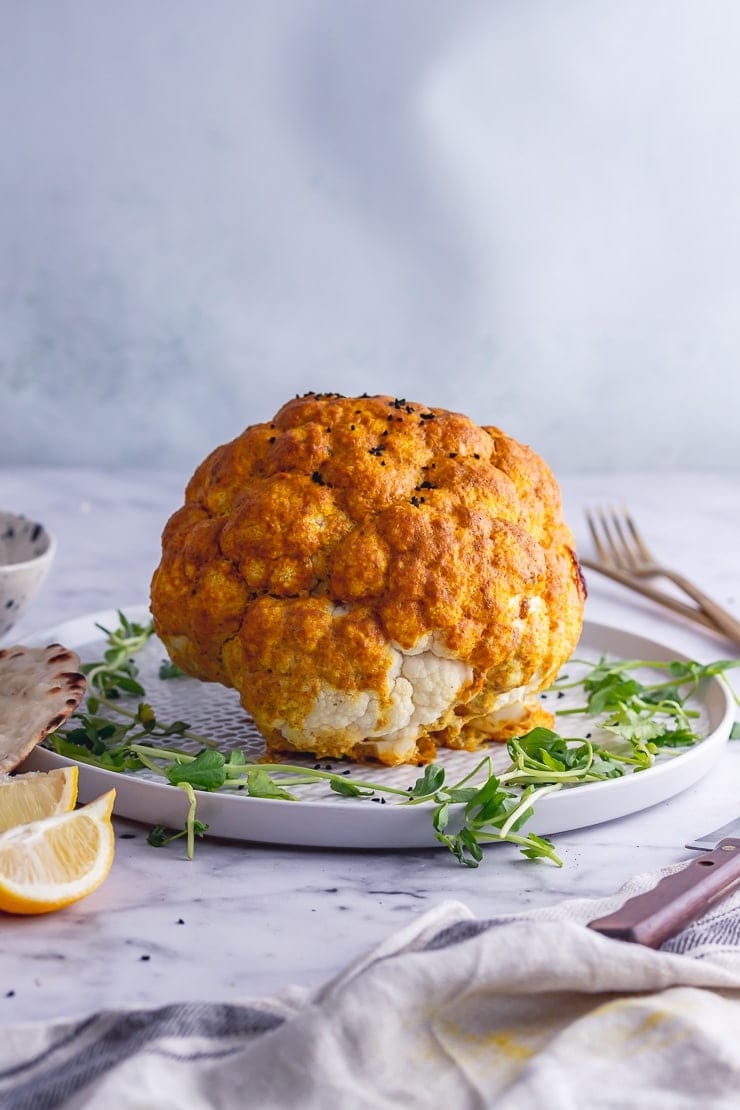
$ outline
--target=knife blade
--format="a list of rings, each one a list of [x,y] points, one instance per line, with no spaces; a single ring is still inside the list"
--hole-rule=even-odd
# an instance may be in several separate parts
[[[678,932],[719,898],[740,882],[740,817],[690,842],[686,847],[703,851],[701,858],[689,861],[685,867],[662,878],[653,888],[629,899],[616,911],[588,923],[587,927],[608,937],[656,948]]]
[[[686,848],[700,850],[712,850],[718,846],[723,839],[728,838],[740,838],[740,817],[737,817],[726,824],[715,830],[686,844]]]

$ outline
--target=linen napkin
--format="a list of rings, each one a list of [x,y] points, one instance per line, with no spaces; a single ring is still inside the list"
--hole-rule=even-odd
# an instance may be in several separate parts
[[[19,1025],[3,1031],[0,1047],[0,1105],[6,1110],[103,1107],[119,1110],[201,1110],[241,1108],[455,1108],[549,1109],[739,1107],[740,1098],[740,891],[736,891],[657,951],[603,937],[585,928],[585,922],[611,911],[629,897],[655,884],[670,869],[633,879],[615,896],[599,900],[571,900],[544,910],[480,920],[459,902],[442,902],[317,990],[289,989],[272,998],[240,1004],[178,1003],[154,1009],[105,1011],[83,1020]]]

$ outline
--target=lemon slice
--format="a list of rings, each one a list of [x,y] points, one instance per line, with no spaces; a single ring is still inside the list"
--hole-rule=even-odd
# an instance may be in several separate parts
[[[66,813],[74,807],[77,798],[78,778],[78,767],[74,765],[45,772],[31,772],[0,779],[0,833],[14,826]]]
[[[59,815],[12,828],[0,834],[0,910],[22,914],[44,913],[67,906],[91,893],[103,882],[111,867],[114,853],[114,834],[110,818],[116,790],[112,790],[82,808]]]

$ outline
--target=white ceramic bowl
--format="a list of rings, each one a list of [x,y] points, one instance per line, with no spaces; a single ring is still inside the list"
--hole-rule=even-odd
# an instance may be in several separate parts
[[[9,632],[40,587],[52,563],[56,549],[56,542],[52,534],[40,524],[21,515],[0,510],[0,639]]]

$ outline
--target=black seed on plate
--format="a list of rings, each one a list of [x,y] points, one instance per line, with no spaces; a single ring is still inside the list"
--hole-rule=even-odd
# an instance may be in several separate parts
[[[142,962],[146,962],[150,960],[151,956],[147,954],[145,954],[140,956],[140,961]]]

